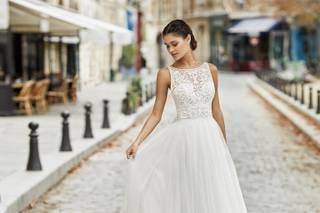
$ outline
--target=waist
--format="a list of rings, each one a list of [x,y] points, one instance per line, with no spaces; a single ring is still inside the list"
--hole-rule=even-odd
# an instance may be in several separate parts
[[[177,115],[176,120],[189,119],[195,119],[204,118],[208,118],[212,119],[212,115],[211,111],[192,111],[194,112],[182,113],[177,113]]]

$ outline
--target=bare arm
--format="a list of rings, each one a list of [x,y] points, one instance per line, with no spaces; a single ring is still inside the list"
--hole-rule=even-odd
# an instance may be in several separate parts
[[[166,102],[168,89],[170,82],[170,76],[168,70],[164,69],[160,69],[157,74],[156,85],[156,97],[154,105],[151,113],[145,122],[137,137],[136,138],[133,143],[140,145],[144,140],[152,131],[157,125],[160,121],[162,116],[163,110]]]
[[[220,107],[219,97],[218,88],[218,70],[215,65],[209,63],[210,69],[214,83],[215,89],[215,95],[213,99],[212,106],[212,113],[215,120],[216,120],[220,127],[224,136],[226,142],[227,144],[226,135],[224,120],[223,114]]]

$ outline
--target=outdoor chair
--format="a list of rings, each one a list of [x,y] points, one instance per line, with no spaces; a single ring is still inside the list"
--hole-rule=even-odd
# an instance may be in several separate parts
[[[21,112],[26,113],[24,114],[30,115],[32,114],[32,110],[31,95],[32,88],[34,84],[34,80],[30,80],[24,83],[20,92],[17,96],[13,97],[13,100],[19,104],[19,108],[18,111]]]
[[[67,93],[68,91],[68,81],[65,79],[63,79],[61,86],[57,88],[58,89],[52,91],[48,91],[48,101],[51,103],[53,103],[57,101],[57,100],[59,101],[61,100],[65,105],[68,101]]]
[[[36,110],[38,112],[44,112],[48,110],[48,105],[46,100],[46,96],[48,89],[49,84],[49,80],[48,79],[44,79],[36,82],[34,87],[33,87],[31,100],[35,102]]]

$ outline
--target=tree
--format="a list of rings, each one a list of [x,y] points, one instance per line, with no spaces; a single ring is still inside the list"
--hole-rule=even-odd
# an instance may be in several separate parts
[[[314,27],[316,24],[320,22],[320,1],[318,0],[289,0],[291,1],[285,0],[273,0],[274,6],[276,6],[275,16],[285,17],[289,17],[296,20],[299,25],[309,28],[310,27]]]

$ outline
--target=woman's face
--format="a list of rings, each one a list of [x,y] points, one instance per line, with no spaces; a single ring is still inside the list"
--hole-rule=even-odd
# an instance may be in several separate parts
[[[173,33],[169,33],[163,37],[164,42],[166,46],[167,50],[174,60],[178,60],[184,56],[188,51],[191,51],[190,44],[191,37],[188,33],[188,37],[184,38],[183,37]]]

